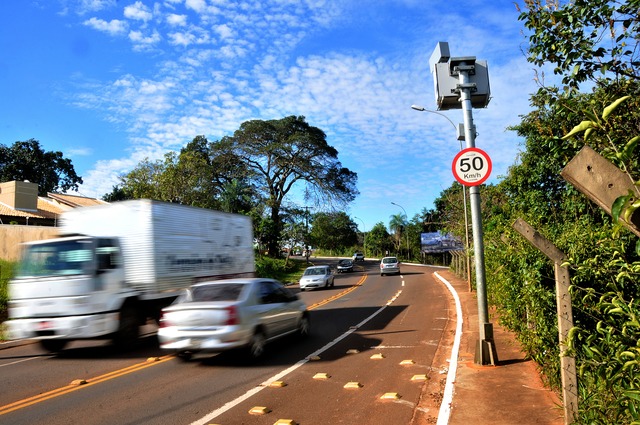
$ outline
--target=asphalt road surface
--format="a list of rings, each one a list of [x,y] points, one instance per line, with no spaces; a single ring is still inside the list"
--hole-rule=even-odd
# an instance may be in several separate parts
[[[376,261],[357,265],[354,272],[336,275],[334,288],[299,293],[311,310],[312,335],[306,339],[286,338],[269,345],[266,358],[249,366],[232,353],[197,356],[188,364],[159,350],[153,332],[141,339],[139,345],[124,353],[114,351],[108,344],[100,342],[72,342],[63,353],[52,355],[43,353],[37,344],[22,344],[8,348],[0,345],[0,374],[4,382],[0,394],[0,423],[13,425],[45,423],[49,425],[92,424],[161,424],[166,425],[187,424],[326,424],[330,423],[409,424],[413,416],[450,312],[447,289],[432,278],[433,268],[403,265],[401,275],[380,277]],[[336,259],[325,261],[335,267]]]

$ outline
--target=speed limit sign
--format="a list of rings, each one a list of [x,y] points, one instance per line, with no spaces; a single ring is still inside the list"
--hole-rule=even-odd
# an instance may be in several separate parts
[[[490,175],[492,168],[492,163],[487,153],[478,148],[466,148],[458,153],[454,159],[452,165],[453,174],[457,181],[463,185],[468,186],[476,186],[485,182]]]

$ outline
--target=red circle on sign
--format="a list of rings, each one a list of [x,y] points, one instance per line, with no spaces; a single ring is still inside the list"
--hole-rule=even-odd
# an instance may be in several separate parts
[[[452,171],[454,176],[458,182],[466,186],[476,186],[482,184],[489,178],[492,168],[492,163],[490,158],[486,152],[478,148],[466,148],[458,153],[454,159],[452,165]]]

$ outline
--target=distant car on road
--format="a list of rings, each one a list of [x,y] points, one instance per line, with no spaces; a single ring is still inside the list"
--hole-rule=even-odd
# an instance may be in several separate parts
[[[400,274],[400,263],[396,257],[383,257],[380,263],[380,275],[382,276],[388,274]]]
[[[353,270],[353,264],[352,260],[346,259],[339,260],[339,261],[337,265],[337,272],[339,273],[348,272],[352,272]]]
[[[316,266],[308,267],[304,272],[299,282],[300,290],[303,291],[307,289],[318,288],[326,288],[334,286],[334,276],[329,265],[322,265],[320,266]]]
[[[358,251],[359,252],[355,252],[353,256],[353,262],[355,262],[359,261],[363,262],[365,258],[363,253]]]
[[[220,352],[232,349],[242,348],[249,359],[258,359],[263,355],[266,343],[285,335],[297,333],[304,337],[310,333],[310,321],[306,306],[299,297],[276,280],[260,278],[248,278],[206,282],[195,284],[187,290],[171,305],[163,309],[158,334],[161,349],[176,353],[179,358],[189,361],[193,354],[200,352]]]

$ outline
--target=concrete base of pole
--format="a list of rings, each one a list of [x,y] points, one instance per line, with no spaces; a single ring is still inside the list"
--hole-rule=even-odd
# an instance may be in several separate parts
[[[498,356],[493,337],[493,327],[492,323],[484,323],[483,325],[484,335],[476,342],[475,363],[481,365],[491,365],[496,366],[498,362]]]

